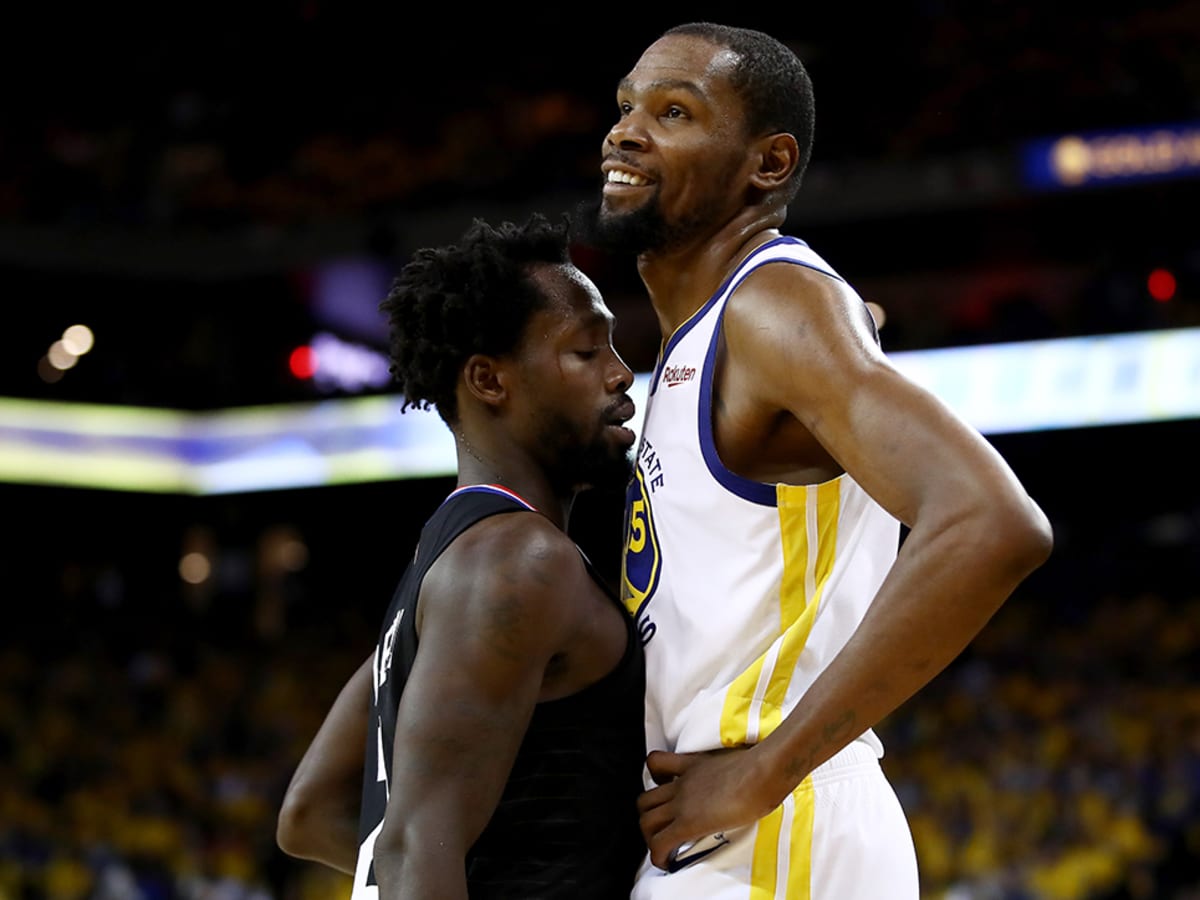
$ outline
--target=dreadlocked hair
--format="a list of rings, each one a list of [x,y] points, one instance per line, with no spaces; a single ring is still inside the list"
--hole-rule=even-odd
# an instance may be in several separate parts
[[[514,350],[531,315],[545,305],[545,300],[528,277],[531,265],[569,263],[569,222],[553,224],[542,214],[533,214],[523,227],[507,221],[495,226],[476,218],[457,244],[418,250],[398,274],[379,309],[388,316],[390,335],[390,370],[405,398],[401,409],[434,407],[447,425],[457,421],[456,387],[464,362],[475,353],[499,356]]]

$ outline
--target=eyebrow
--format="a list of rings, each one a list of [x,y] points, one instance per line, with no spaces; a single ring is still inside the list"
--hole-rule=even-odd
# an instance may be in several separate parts
[[[704,94],[693,82],[682,79],[662,79],[650,82],[641,86],[641,91],[659,91],[682,90],[694,96],[698,99],[704,99]],[[622,78],[618,84],[618,90],[633,93],[638,92],[638,86],[628,78]]]

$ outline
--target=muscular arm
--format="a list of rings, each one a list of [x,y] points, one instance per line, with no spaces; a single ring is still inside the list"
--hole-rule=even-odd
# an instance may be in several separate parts
[[[486,520],[459,538],[426,576],[420,601],[423,612],[419,651],[399,705],[389,800],[383,828],[375,845],[375,868],[382,898],[466,898],[465,857],[495,810],[541,691],[545,669],[571,626],[569,606],[561,601],[581,567],[578,554],[563,534],[535,513],[515,513]]]
[[[371,673],[372,653],[343,687],[298,766],[286,791],[277,822],[277,843],[284,852],[295,857],[319,862],[348,874],[353,874],[358,850],[357,836],[362,792],[363,762],[371,696]]]
[[[761,415],[791,414],[864,489],[911,530],[857,632],[776,731],[747,753],[688,759],[672,754],[651,755],[650,766],[660,783],[687,774],[643,797],[643,825],[656,863],[663,866],[669,852],[684,841],[756,820],[779,804],[810,771],[900,705],[948,665],[978,633],[1019,583],[1044,561],[1052,546],[1048,522],[994,448],[935,397],[899,373],[879,351],[862,317],[858,298],[831,280],[787,266],[768,266],[754,276],[728,309],[725,327],[728,365],[739,367],[740,384],[754,383]]]

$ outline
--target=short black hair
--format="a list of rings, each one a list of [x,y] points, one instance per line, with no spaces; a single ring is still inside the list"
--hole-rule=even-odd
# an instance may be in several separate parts
[[[799,56],[783,42],[761,31],[707,22],[694,22],[673,26],[664,35],[692,35],[733,51],[739,58],[731,78],[731,85],[743,101],[747,132],[752,136],[783,132],[793,134],[799,146],[800,160],[791,178],[786,199],[789,203],[798,190],[812,153],[815,121],[815,100],[810,76]]]
[[[548,303],[530,277],[530,267],[538,263],[555,264],[570,263],[568,218],[555,225],[543,215],[535,212],[523,226],[506,221],[495,226],[476,218],[457,243],[417,250],[395,278],[389,292],[378,308],[388,316],[390,332],[390,370],[405,398],[401,409],[435,407],[447,425],[457,421],[456,388],[462,365],[474,353],[500,356],[517,348],[529,318]]]

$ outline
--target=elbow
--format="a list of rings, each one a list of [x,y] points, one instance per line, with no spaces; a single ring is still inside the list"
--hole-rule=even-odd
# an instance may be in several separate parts
[[[1031,574],[1045,563],[1053,552],[1054,538],[1052,526],[1042,510],[1028,497],[1024,497],[1006,507],[994,508],[988,525],[989,543],[998,568],[1010,574],[1014,581],[1014,586]]]
[[[277,845],[283,853],[296,858],[306,859],[312,857],[308,838],[313,818],[312,806],[290,789],[283,799],[277,820],[275,836]]]
[[[1012,541],[1017,549],[1018,562],[1028,575],[1041,566],[1051,557],[1054,546],[1054,538],[1052,526],[1043,511],[1030,499],[1026,498],[1025,506],[1019,526],[1015,527],[1016,535]]]

